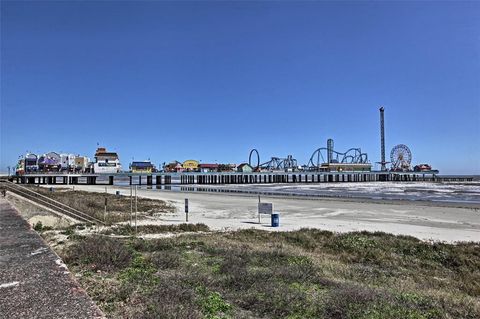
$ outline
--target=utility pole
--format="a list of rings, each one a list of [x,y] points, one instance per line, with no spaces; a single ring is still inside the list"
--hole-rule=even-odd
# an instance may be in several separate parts
[[[137,219],[138,207],[137,190],[137,185],[135,185],[135,235],[137,235]]]
[[[107,198],[105,195],[105,200],[104,211],[104,215],[103,220],[104,218],[104,223],[106,223],[107,206]]]
[[[133,185],[130,185],[130,207],[131,205],[130,210],[130,226],[132,226],[132,222],[133,208]]]
[[[104,223],[106,223],[107,206],[107,189],[105,186],[105,198],[104,213]]]

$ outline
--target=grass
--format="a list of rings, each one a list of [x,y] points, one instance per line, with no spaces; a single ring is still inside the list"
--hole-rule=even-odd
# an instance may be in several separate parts
[[[137,226],[137,234],[149,234],[168,233],[191,232],[206,232],[210,230],[208,226],[202,223],[191,224],[189,223],[182,223],[175,225],[141,225]],[[131,236],[135,235],[136,231],[135,227],[128,224],[122,224],[108,229],[103,232],[104,234],[109,235],[118,235]]]
[[[110,238],[106,236],[74,237],[71,245],[61,253],[71,270],[77,273],[83,286],[110,318],[118,318],[333,318],[480,318],[480,246],[476,243],[460,243],[456,245],[423,242],[411,237],[377,233],[359,232],[340,234],[310,229],[303,229],[295,232],[267,232],[259,230],[245,230],[227,233],[190,233],[168,238],[145,240],[134,238]]]
[[[130,197],[121,195],[119,196],[112,194],[100,193],[66,189],[67,188],[55,188],[53,192],[46,188],[40,187],[30,187],[40,194],[47,196],[68,206],[74,208],[98,219],[104,220],[105,198],[107,199],[107,210],[106,219],[107,223],[115,223],[130,220]],[[174,207],[168,204],[164,201],[138,197],[137,207],[141,215],[151,215],[173,211]]]

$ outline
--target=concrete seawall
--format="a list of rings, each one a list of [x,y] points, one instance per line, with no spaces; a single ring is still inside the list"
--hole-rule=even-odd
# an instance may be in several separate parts
[[[54,252],[9,203],[0,198],[0,318],[104,318],[103,314],[74,279],[58,255]]]

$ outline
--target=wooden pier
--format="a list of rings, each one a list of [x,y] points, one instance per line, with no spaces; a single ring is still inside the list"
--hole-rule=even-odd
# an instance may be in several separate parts
[[[259,172],[247,173],[227,172],[214,172],[204,173],[194,172],[172,173],[127,173],[105,174],[87,174],[37,173],[18,176],[11,176],[10,180],[23,184],[42,184],[53,185],[57,184],[70,185],[82,184],[87,185],[113,185],[119,183],[134,185],[168,185],[172,184],[187,185],[230,184],[268,184],[291,183],[335,183],[358,182],[405,181],[441,181],[442,177],[437,177],[438,171],[418,172],[391,172],[375,171],[367,172],[363,171],[353,172],[312,172]],[[454,181],[472,181],[471,177],[457,178]]]

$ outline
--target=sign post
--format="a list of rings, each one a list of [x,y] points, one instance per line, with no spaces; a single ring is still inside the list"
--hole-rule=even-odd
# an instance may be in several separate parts
[[[185,210],[186,218],[186,222],[188,222],[188,212],[189,214],[188,200],[189,199],[185,198]]]
[[[106,223],[107,206],[107,197],[105,197],[104,214],[104,223]]]
[[[271,215],[273,212],[273,204],[271,203],[259,202],[258,205],[258,213],[259,223],[261,222],[260,215],[263,214],[267,214]]]
[[[258,223],[261,224],[261,216],[259,211],[258,214]],[[259,205],[261,203],[261,199],[259,194],[258,196],[258,201]]]

